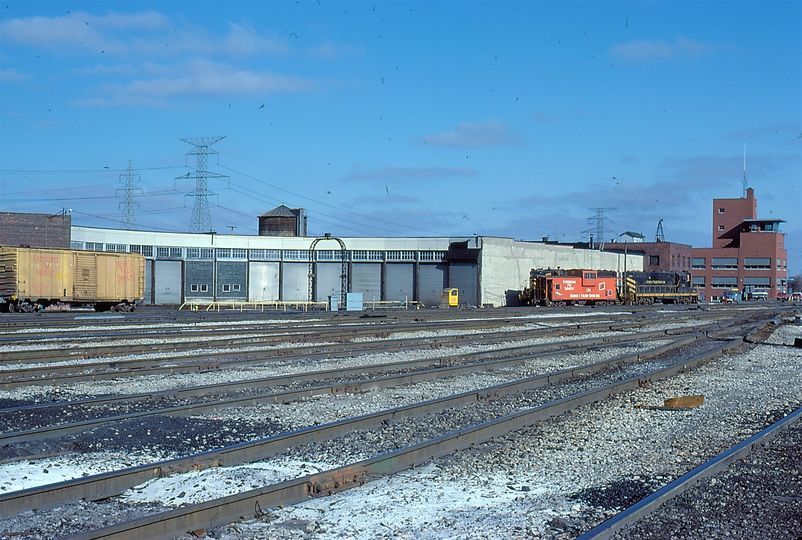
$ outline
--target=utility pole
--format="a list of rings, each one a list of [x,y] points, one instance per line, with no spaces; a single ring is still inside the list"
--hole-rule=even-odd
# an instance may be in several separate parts
[[[217,154],[216,150],[211,150],[210,147],[224,138],[224,136],[214,137],[180,138],[180,140],[195,147],[185,155],[189,156],[194,155],[196,159],[196,169],[193,176],[190,172],[176,179],[195,179],[195,189],[185,195],[193,198],[193,211],[190,224],[190,231],[195,232],[207,232],[213,229],[208,199],[210,195],[217,195],[208,190],[208,180],[227,178],[227,176],[211,173],[207,170],[208,154]]]
[[[119,180],[121,188],[117,189],[117,195],[122,199],[118,206],[121,211],[121,223],[125,229],[131,229],[136,224],[135,211],[140,205],[134,199],[142,194],[142,189],[136,186],[141,182],[139,175],[134,173],[131,160],[129,160],[127,169],[119,175]]]

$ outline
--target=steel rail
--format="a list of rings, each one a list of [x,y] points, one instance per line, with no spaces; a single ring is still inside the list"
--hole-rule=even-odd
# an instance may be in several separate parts
[[[503,318],[490,324],[483,321],[454,322],[431,325],[427,323],[419,323],[400,325],[378,325],[350,326],[343,328],[307,328],[300,332],[294,331],[283,332],[278,329],[270,329],[266,332],[239,335],[234,337],[215,334],[211,338],[188,341],[167,341],[160,343],[119,344],[111,343],[94,345],[90,347],[76,347],[66,354],[63,349],[76,345],[72,343],[64,343],[57,347],[29,350],[0,351],[0,364],[24,361],[28,363],[108,357],[124,351],[127,355],[143,353],[188,351],[197,349],[199,345],[218,347],[268,344],[294,342],[307,342],[311,339],[322,341],[330,339],[336,341],[361,337],[384,337],[397,333],[446,330],[490,330],[507,326],[520,327],[526,325],[545,324],[530,320],[520,319],[508,322]],[[584,323],[574,321],[564,327],[589,327],[595,325],[613,325],[615,321],[606,321]],[[152,340],[159,337],[142,338]],[[231,334],[226,329],[223,334]]]
[[[404,470],[523,428],[582,406],[600,401],[612,395],[637,388],[646,382],[663,379],[693,368],[702,363],[713,359],[743,343],[722,342],[713,350],[667,367],[591,390],[461,429],[442,436],[341,467],[214,500],[191,505],[71,536],[72,540],[125,540],[137,538],[167,539],[187,531],[211,528],[258,515],[261,509],[296,504],[314,497],[327,495],[362,485],[374,479]]]
[[[451,325],[464,323],[468,317],[430,318],[423,316],[401,318],[359,318],[296,320],[277,323],[268,318],[260,322],[254,320],[212,321],[205,323],[177,322],[164,319],[171,326],[159,326],[155,323],[117,325],[126,327],[110,332],[108,328],[100,327],[96,330],[79,330],[55,326],[38,334],[27,332],[3,332],[0,325],[0,343],[4,344],[42,342],[50,342],[99,337],[106,338],[110,337],[119,338],[129,336],[141,338],[188,333],[192,334],[203,332],[214,334],[221,334],[232,331],[288,330],[305,330],[312,326],[320,329],[365,326],[385,326],[398,324],[437,325]],[[483,316],[470,318],[472,322],[499,322],[508,323],[514,321],[531,322],[540,320],[523,314],[504,314],[495,316],[483,314]],[[542,320],[560,322],[577,320],[575,314],[555,317],[543,317]],[[608,313],[586,317],[593,320],[615,320]]]
[[[659,331],[634,335],[622,334],[597,338],[584,338],[560,342],[554,342],[532,345],[519,345],[483,351],[377,364],[364,364],[348,368],[301,372],[288,374],[170,389],[146,393],[96,397],[83,399],[47,402],[4,408],[0,408],[1,415],[60,407],[90,405],[94,406],[136,401],[155,398],[179,398],[199,396],[225,392],[235,392],[239,390],[283,385],[292,383],[343,377],[364,374],[375,374],[434,365],[444,366],[459,362],[479,360],[483,358],[497,358],[505,355],[531,353],[544,353],[555,350],[571,351],[577,348],[612,343],[623,343],[644,338],[671,337]],[[334,358],[339,355],[326,354],[326,358]],[[292,359],[284,357],[282,360]]]
[[[623,356],[591,364],[569,368],[488,387],[331,422],[282,433],[256,440],[173,459],[26,489],[0,495],[0,517],[9,517],[33,508],[47,508],[78,500],[96,500],[120,494],[127,489],[152,479],[178,473],[220,466],[229,466],[262,460],[298,445],[330,439],[349,432],[408,417],[417,416],[483,401],[503,395],[556,383],[603,371],[621,363],[634,362],[671,351],[672,343],[641,353]]]
[[[23,431],[0,433],[0,446],[51,438],[72,433],[88,431],[104,425],[116,424],[129,420],[157,415],[172,416],[188,416],[219,409],[249,406],[264,403],[287,403],[314,396],[349,393],[356,394],[371,390],[388,388],[476,372],[489,371],[503,367],[561,355],[567,352],[575,352],[577,346],[587,346],[605,344],[618,346],[629,343],[665,338],[665,334],[629,337],[626,341],[607,341],[603,338],[585,340],[581,343],[563,343],[558,351],[497,359],[489,362],[478,362],[466,364],[456,364],[358,381],[348,381],[259,395],[232,398],[152,409],[67,423],[57,424]],[[673,348],[689,344],[700,338],[702,334],[698,334],[676,341],[667,347]],[[346,372],[364,373],[364,367],[345,370],[332,370],[329,374],[345,376]],[[421,361],[396,363],[398,367],[406,368]],[[292,376],[280,377],[289,383],[298,379]],[[638,360],[648,357],[641,355]],[[669,349],[659,349],[663,352]]]
[[[305,359],[338,356],[352,356],[354,352],[369,353],[377,350],[382,351],[402,350],[406,348],[420,346],[435,348],[456,344],[464,345],[490,342],[527,340],[544,334],[565,335],[579,331],[600,330],[610,330],[607,322],[599,325],[583,325],[557,328],[551,327],[521,331],[490,332],[483,334],[458,334],[446,336],[432,337],[385,339],[360,343],[342,342],[323,345],[311,344],[290,348],[249,351],[228,350],[207,352],[200,349],[192,351],[203,355],[204,360],[197,360],[197,355],[192,354],[142,359],[113,358],[106,361],[0,370],[0,390],[23,386],[109,379],[124,376],[138,376],[156,374],[191,373],[220,370],[224,368],[252,365],[257,365],[279,359],[284,360],[295,358]],[[633,323],[632,329],[643,327],[642,323]],[[615,331],[624,331],[620,324]],[[99,368],[108,368],[107,370],[91,371]],[[719,323],[710,323],[711,328]]]
[[[658,509],[661,505],[680,495],[689,489],[698,481],[724,470],[737,461],[743,459],[758,447],[764,446],[772,439],[788,429],[802,418],[802,407],[743,441],[722,452],[674,480],[628,508],[579,536],[577,540],[605,540],[613,538],[615,534],[625,528],[634,524],[644,517]]]

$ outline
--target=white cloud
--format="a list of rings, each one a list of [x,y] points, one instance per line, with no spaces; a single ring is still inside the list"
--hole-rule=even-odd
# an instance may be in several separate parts
[[[174,98],[192,96],[259,95],[276,92],[298,92],[313,89],[313,84],[310,80],[263,71],[255,71],[203,60],[197,60],[175,68],[171,74],[136,80],[125,84],[110,84],[102,88],[102,96],[95,96],[75,101],[75,105],[87,107],[136,106],[168,106]]]
[[[111,13],[100,15],[78,12],[58,17],[32,17],[0,21],[0,40],[32,47],[62,52],[101,52],[111,55],[124,55],[137,54],[164,56],[189,53],[195,54],[243,56],[260,54],[283,55],[290,50],[282,40],[262,35],[250,26],[228,22],[226,31],[221,35],[216,35],[202,28],[176,25],[161,13],[151,10],[138,13]]]
[[[636,40],[615,45],[609,50],[612,55],[620,59],[633,62],[664,61],[684,57],[698,57],[711,53],[716,49],[713,45],[695,40],[679,35],[672,40]]]
[[[426,136],[422,138],[422,142],[426,144],[454,147],[458,148],[492,146],[520,144],[521,140],[520,136],[503,123],[491,121],[482,123],[461,123],[455,129]]]
[[[0,68],[0,82],[20,83],[28,79],[29,76],[12,68]]]

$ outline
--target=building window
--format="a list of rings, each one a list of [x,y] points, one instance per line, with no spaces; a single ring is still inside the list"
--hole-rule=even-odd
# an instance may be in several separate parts
[[[719,214],[723,214],[725,213],[725,209],[723,208],[718,208],[718,212]]]
[[[737,277],[733,276],[712,276],[711,283],[712,287],[723,288],[731,288],[737,286]]]
[[[415,251],[387,251],[387,261],[415,261]]]
[[[770,258],[750,258],[746,257],[748,258],[744,258],[744,268],[751,270],[758,270],[762,269],[771,270],[771,265]]]
[[[232,285],[232,290],[235,292],[239,292],[241,289],[241,285],[238,283]]]
[[[85,244],[85,248],[86,250],[95,251],[103,251],[103,243],[87,242]]]
[[[169,248],[165,247],[157,247],[156,254],[158,259],[159,258],[168,258],[169,256]]]
[[[193,292],[198,292],[199,290],[199,285],[197,284],[191,284],[190,287],[190,291]]]
[[[206,293],[209,289],[208,288],[208,284],[201,284],[200,287],[200,292]]]
[[[342,260],[342,250],[317,250],[315,253],[316,260],[321,261],[338,261]]]
[[[650,255],[649,258],[649,265],[652,266],[658,266],[660,263],[660,257],[656,255]]]
[[[187,248],[186,254],[186,258],[189,259],[196,259],[200,258],[200,248]]]
[[[231,290],[231,285],[229,284],[222,284],[222,292],[230,292]]]
[[[231,254],[232,258],[239,259],[243,259],[247,258],[247,249],[233,248]]]
[[[284,260],[309,261],[309,250],[283,250],[283,256]]]
[[[216,253],[217,258],[231,258],[231,249],[229,248],[217,248]]]
[[[705,277],[703,276],[693,276],[692,279],[692,284],[693,286],[704,287],[705,285]]]
[[[706,262],[704,257],[694,257],[692,258],[691,259],[691,267],[694,269],[705,269],[706,265],[705,264]]]
[[[105,251],[110,252],[125,253],[126,251],[126,245],[122,244],[106,244],[105,249]]]
[[[713,269],[737,270],[738,260],[737,258],[717,258],[713,257],[711,263]]]
[[[744,285],[751,286],[755,288],[769,288],[771,284],[770,277],[744,277]]]
[[[724,225],[718,225],[718,230],[720,231],[724,231],[725,229]]]
[[[420,251],[419,254],[419,261],[434,261],[438,262],[442,261],[445,257],[446,251]]]
[[[84,246],[83,242],[71,241],[70,244],[70,249],[77,250],[82,250]]]

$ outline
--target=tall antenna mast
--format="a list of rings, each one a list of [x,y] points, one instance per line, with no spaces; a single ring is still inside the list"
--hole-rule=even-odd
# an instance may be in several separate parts
[[[743,186],[743,197],[745,198],[747,195],[748,183],[747,179],[746,166],[746,143],[744,143],[743,162],[743,178],[742,182]]]
[[[208,199],[209,195],[217,195],[208,190],[208,178],[216,179],[227,178],[227,176],[208,172],[207,167],[207,155],[212,154],[217,154],[216,150],[211,150],[210,147],[224,138],[224,136],[214,137],[180,138],[180,140],[195,147],[192,151],[187,152],[187,156],[194,155],[196,159],[196,167],[195,174],[188,173],[176,179],[195,179],[195,189],[185,195],[194,199],[190,228],[191,232],[208,232],[213,231]]]
[[[658,221],[655,238],[655,242],[665,242],[665,240],[663,228],[663,220],[662,218]]]
[[[119,175],[119,180],[122,187],[117,189],[117,195],[122,199],[118,206],[121,211],[121,222],[126,229],[131,229],[136,224],[135,211],[139,206],[134,197],[142,195],[142,189],[137,187],[141,180],[139,175],[134,173],[131,160],[129,160],[127,169]]]

